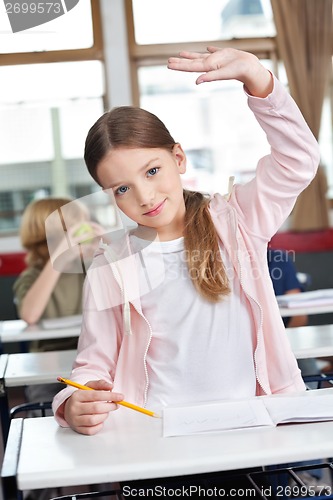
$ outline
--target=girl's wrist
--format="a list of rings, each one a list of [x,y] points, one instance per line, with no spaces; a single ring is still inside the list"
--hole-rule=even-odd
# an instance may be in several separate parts
[[[252,71],[244,80],[244,84],[249,94],[255,97],[264,98],[268,96],[272,92],[274,85],[273,81],[273,77],[270,71],[265,68],[259,63],[257,67],[252,69]]]

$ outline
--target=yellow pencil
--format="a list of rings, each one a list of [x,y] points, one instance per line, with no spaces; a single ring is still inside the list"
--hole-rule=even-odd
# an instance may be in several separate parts
[[[114,404],[118,404],[134,410],[153,417],[160,418],[161,418],[159,415],[154,412],[133,404],[125,401],[118,401]],[[62,383],[79,389],[86,390],[93,390],[93,389],[87,386],[83,385],[62,377],[57,377],[57,380]]]

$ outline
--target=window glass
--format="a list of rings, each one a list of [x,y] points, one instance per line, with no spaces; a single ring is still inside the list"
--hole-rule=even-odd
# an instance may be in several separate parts
[[[36,64],[9,66],[0,66],[0,78],[1,84],[0,105],[5,105],[9,103],[40,102],[55,102],[60,99],[85,97],[90,96],[101,96],[104,92],[103,64],[98,61],[79,61],[77,62],[65,62],[41,64]]]
[[[34,161],[51,160],[54,154],[52,136],[52,127],[50,114],[48,109],[40,106],[12,105],[4,108],[0,108],[0,148],[1,152],[0,159],[0,164],[28,163]],[[25,175],[30,176],[29,171]]]
[[[200,0],[133,0],[133,11],[135,31],[135,39],[137,44],[152,44],[225,39],[251,37],[260,37],[275,36],[275,31],[270,0],[208,0],[204,3]]]
[[[89,193],[95,191],[95,183],[88,173],[83,161],[84,143],[88,131],[92,124],[103,112],[104,79],[102,64],[97,61],[86,61],[50,64],[10,66],[0,67],[0,77],[4,90],[0,97],[0,174],[1,178],[0,193],[0,231],[18,230],[21,214],[27,203],[33,199],[50,195],[59,196],[75,196],[79,193]]]
[[[88,99],[78,99],[65,101],[59,108],[61,139],[61,148],[63,158],[68,159],[82,158],[84,151],[84,144],[88,131],[92,125],[103,113],[103,101],[99,98],[92,98]]]
[[[102,96],[104,92],[104,82],[101,62],[96,61],[12,66],[0,67],[0,79],[3,83],[3,92],[0,97],[0,147],[1,151],[0,164],[47,160],[51,160],[54,155],[52,123],[50,109],[55,108],[62,108],[61,136],[65,157],[81,157],[83,152],[83,138],[92,122],[102,113]],[[25,82],[18,87],[17,82]]]
[[[1,53],[21,53],[62,50],[79,49],[89,48],[93,46],[93,31],[91,5],[90,0],[81,0],[75,3],[75,7],[71,8],[71,2],[66,1],[42,2],[19,2],[11,1],[0,2],[0,15]],[[13,33],[10,21],[5,8],[5,3],[8,11],[12,15],[23,14],[27,11],[25,15],[30,14],[33,21],[34,9],[44,9],[48,11],[51,17],[53,11],[59,12],[59,8],[63,14],[59,17],[54,18],[50,17],[51,20],[46,23],[21,31]]]

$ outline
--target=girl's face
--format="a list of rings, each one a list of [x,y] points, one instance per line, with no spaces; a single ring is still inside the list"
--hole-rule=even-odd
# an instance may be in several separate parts
[[[111,150],[98,165],[98,178],[104,189],[112,188],[117,205],[125,214],[139,225],[156,229],[161,241],[171,240],[179,237],[183,234],[185,210],[180,174],[185,173],[186,167],[186,157],[180,145],[176,144],[171,152],[157,148],[143,148],[129,149],[123,148]]]

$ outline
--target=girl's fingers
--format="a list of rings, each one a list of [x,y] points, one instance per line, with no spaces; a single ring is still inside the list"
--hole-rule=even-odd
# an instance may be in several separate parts
[[[207,50],[209,53],[213,53],[218,51],[221,49],[218,47],[213,46],[209,46],[208,45]]]
[[[175,57],[169,57],[168,60],[169,63],[182,63],[185,61],[190,61],[198,59],[202,59],[205,55],[204,53],[183,51],[179,53],[179,56]]]
[[[99,432],[100,429],[102,428],[105,421],[108,416],[108,412],[106,414],[77,416],[73,422],[73,426],[78,433],[89,435],[93,435]]]
[[[198,59],[202,58],[205,54],[204,53],[196,52],[185,51],[181,51],[179,54],[179,59]]]
[[[85,385],[93,389],[100,390],[108,391],[112,391],[113,387],[113,384],[104,380],[90,380],[92,381],[88,381]]]
[[[169,62],[168,63],[168,68],[171,69],[183,71],[196,72],[202,72],[207,70],[204,66],[204,61],[201,59],[188,60],[182,59],[177,60],[179,61]]]
[[[77,401],[84,403],[93,402],[109,402],[107,403],[122,401],[124,398],[123,394],[111,392],[110,390],[93,390],[89,391],[83,390],[79,390],[74,392],[72,396]]]
[[[103,415],[103,414],[107,415],[109,412],[117,410],[118,408],[117,404],[113,402],[109,402],[105,401],[106,402],[90,402],[79,405],[76,409],[76,413],[77,417],[81,417],[89,415],[89,416],[96,415]]]
[[[221,70],[219,69],[214,71],[214,70],[204,73],[197,78],[196,83],[198,84],[206,82],[210,82],[215,81],[221,79]]]
[[[118,407],[116,403],[104,401],[105,402],[83,402],[79,400],[77,401],[71,401],[66,404],[65,409],[65,418],[72,428],[78,432],[90,435],[95,434],[100,430],[111,411],[115,411]],[[99,392],[97,391],[79,391],[82,392]]]
[[[179,57],[170,57],[168,60],[168,67],[172,69],[177,67],[177,68],[181,66],[183,68],[187,67],[188,68],[192,68],[196,66],[200,65],[201,69],[203,63],[209,54],[195,53],[185,52],[181,52]]]

